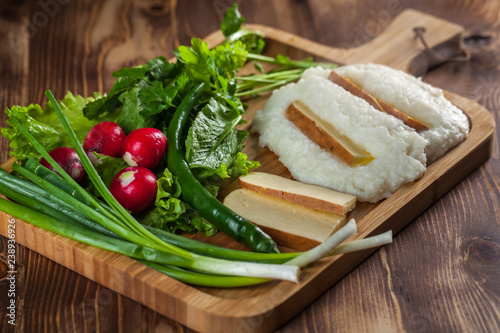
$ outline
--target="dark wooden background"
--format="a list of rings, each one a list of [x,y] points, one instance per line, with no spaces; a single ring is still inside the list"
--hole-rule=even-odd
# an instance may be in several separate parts
[[[376,332],[404,331],[421,332],[467,331],[472,332],[500,331],[500,205],[498,128],[491,159],[459,184],[394,238],[394,243],[381,249],[279,330],[285,332],[365,331]],[[157,55],[171,56],[173,48],[189,42],[190,37],[202,37],[217,29],[223,12],[234,1],[126,0],[92,1],[60,0],[3,0],[0,4],[0,108],[9,107],[15,104],[44,103],[44,91],[50,88],[59,99],[68,90],[84,95],[108,89],[113,81],[109,73],[122,67],[141,63]],[[247,22],[273,26],[330,46],[343,47],[359,46],[374,37],[404,8],[414,8],[462,25],[466,28],[464,47],[472,54],[468,63],[449,63],[426,74],[423,80],[476,101],[485,106],[499,124],[500,106],[500,0],[390,0],[339,0],[335,1],[313,0],[238,1]],[[16,285],[17,315],[15,328],[7,324],[6,310],[8,282],[0,277],[0,331],[43,332],[189,332],[190,330],[21,246],[17,246],[18,271]],[[8,143],[1,139],[0,160],[8,159]],[[7,241],[0,236],[0,256],[6,253]],[[4,125],[5,115],[1,113],[0,124]]]

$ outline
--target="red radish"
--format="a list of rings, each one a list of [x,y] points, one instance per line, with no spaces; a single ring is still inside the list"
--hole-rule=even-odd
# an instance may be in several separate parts
[[[153,172],[146,168],[142,167],[127,167],[116,174],[111,183],[110,190],[111,193],[122,206],[133,213],[137,213],[140,212],[155,201],[157,190],[157,178]]]
[[[69,147],[60,147],[52,150],[49,154],[73,179],[79,183],[83,183],[86,179],[87,175],[79,157],[74,149]],[[42,165],[54,171],[56,170],[43,158],[40,162]]]
[[[160,130],[153,128],[139,128],[129,133],[126,137],[122,144],[123,158],[129,166],[139,166],[151,169],[157,166],[161,161],[165,152],[167,140],[164,134]]]
[[[95,155],[91,152],[94,152],[113,157],[121,157],[122,153],[122,143],[126,136],[126,135],[122,128],[116,123],[110,121],[106,121],[97,124],[88,132],[84,141],[83,147],[90,159],[95,163]]]

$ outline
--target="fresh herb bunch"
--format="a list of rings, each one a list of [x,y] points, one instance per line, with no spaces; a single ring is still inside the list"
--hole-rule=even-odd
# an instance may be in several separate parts
[[[302,75],[305,69],[316,66],[320,66],[326,68],[336,68],[337,64],[316,62],[311,58],[300,60],[293,60],[284,55],[279,54],[274,57],[266,56],[261,54],[265,46],[265,37],[261,32],[244,28],[242,24],[246,21],[239,13],[237,4],[235,4],[226,11],[223,21],[221,25],[221,30],[226,38],[225,44],[233,44],[237,42],[243,42],[248,52],[247,57],[247,61],[252,61],[256,69],[259,74],[255,74],[238,77],[236,88],[235,96],[240,97],[253,97],[259,94],[273,90],[291,82],[298,80]],[[275,67],[269,71],[265,72],[261,63],[273,64]]]
[[[221,182],[231,177],[237,177],[258,166],[257,162],[248,161],[246,155],[241,152],[248,132],[236,129],[246,109],[240,99],[234,96],[236,84],[236,73],[246,62],[248,52],[242,42],[224,45],[211,49],[198,38],[193,38],[190,46],[181,46],[175,52],[178,62],[170,63],[163,57],[154,58],[144,65],[132,68],[125,68],[112,74],[117,79],[106,96],[87,104],[83,111],[86,117],[92,119],[119,112],[116,122],[127,132],[142,127],[153,127],[166,130],[180,102],[195,85],[203,82],[207,88],[203,93],[203,97],[191,114],[184,135],[186,159],[197,178],[213,195],[217,194]],[[181,199],[180,187],[175,176],[163,165],[160,172],[159,187],[155,208],[149,211],[141,217],[141,221],[146,224],[164,228],[173,232],[180,230],[191,232],[201,231],[205,235],[214,235],[217,230]]]
[[[15,106],[7,110],[9,127],[2,129],[2,135],[8,139],[18,162],[13,165],[14,175],[0,169],[0,192],[12,200],[0,199],[0,210],[35,225],[77,241],[131,257],[157,270],[186,283],[214,287],[233,287],[255,285],[275,278],[298,282],[299,269],[322,257],[378,246],[391,241],[391,235],[387,233],[374,238],[338,245],[357,230],[353,220],[321,245],[305,253],[258,253],[226,249],[185,238],[169,231],[183,230],[191,232],[198,230],[205,234],[213,234],[216,229],[199,215],[225,218],[229,223],[223,230],[240,241],[246,237],[245,244],[256,251],[275,252],[273,240],[263,233],[260,239],[255,237],[255,228],[239,228],[239,221],[213,196],[224,179],[246,173],[259,164],[247,160],[246,155],[241,152],[247,133],[236,128],[246,108],[238,97],[246,94],[240,90],[243,83],[252,81],[251,95],[269,88],[270,82],[276,86],[292,78],[287,72],[310,62],[295,62],[281,56],[274,58],[259,56],[265,44],[261,35],[240,29],[244,20],[234,5],[227,13],[221,26],[228,38],[227,42],[211,50],[200,39],[193,39],[190,46],[181,46],[175,53],[178,62],[170,63],[160,56],[141,66],[122,69],[112,74],[117,80],[106,95],[86,99],[69,93],[59,104],[49,90],[46,94],[50,101],[43,108],[37,104],[26,107]],[[115,121],[128,132],[141,127],[157,127],[168,134],[170,153],[159,169],[158,192],[155,208],[142,217],[143,225],[119,204],[109,191],[108,182],[125,164],[122,159],[99,156],[101,163],[94,167],[80,144],[88,131],[96,124],[103,121]],[[84,189],[50,157],[48,151],[59,146],[73,146],[89,175],[89,185]],[[240,79],[235,75],[249,58],[272,62],[282,67],[277,72]],[[41,157],[45,158],[59,175],[38,163]],[[187,198],[201,213],[195,210],[180,198]],[[257,89],[263,82],[267,86]]]
[[[132,68],[124,68],[112,74],[117,79],[107,94],[99,98],[86,100],[77,96],[73,110],[63,106],[74,97],[68,97],[60,103],[66,114],[75,116],[70,122],[77,130],[81,142],[87,131],[98,122],[111,119],[123,128],[126,133],[140,127],[155,127],[165,132],[180,102],[195,85],[204,82],[206,87],[200,100],[191,113],[184,135],[186,159],[196,177],[215,196],[221,183],[230,177],[237,177],[258,166],[258,162],[248,161],[246,155],[242,153],[243,144],[249,133],[236,129],[245,110],[243,103],[234,95],[236,87],[236,73],[246,62],[247,52],[243,43],[239,41],[209,49],[206,43],[197,38],[193,38],[190,46],[180,46],[176,52],[177,62],[169,62],[163,57],[154,58],[143,65]],[[213,235],[218,231],[181,199],[180,187],[177,180],[166,167],[166,162],[158,169],[159,187],[155,207],[139,217],[145,223],[174,232],[180,230],[191,232],[201,231],[204,235]],[[23,108],[13,107],[8,114],[25,112],[18,118],[27,120],[22,124],[49,150],[56,147],[71,144],[53,119],[55,115],[50,104],[43,109],[38,106]],[[11,142],[14,156],[23,163],[30,156],[39,159],[39,155],[13,127],[9,127],[2,132]],[[104,181],[108,184],[119,169],[126,166],[121,159],[103,157],[97,168]],[[90,184],[89,189],[93,194],[98,194]]]
[[[111,75],[117,79],[105,95],[97,94],[92,99],[69,94],[59,102],[80,142],[94,125],[102,121],[114,121],[128,133],[137,128],[154,127],[166,132],[174,113],[182,100],[195,86],[201,83],[206,87],[190,115],[182,135],[186,160],[198,181],[215,197],[224,180],[247,174],[250,170],[259,166],[258,162],[248,160],[242,149],[248,133],[236,127],[243,122],[245,107],[240,98],[244,96],[252,96],[298,79],[304,69],[317,64],[311,60],[293,61],[282,55],[271,57],[260,55],[265,45],[264,36],[258,32],[242,28],[245,21],[235,5],[228,9],[221,24],[221,29],[226,38],[226,42],[212,49],[198,38],[192,38],[190,46],[180,46],[174,53],[178,61],[169,63],[164,57],[153,58],[145,64],[131,68],[122,68]],[[173,232],[180,230],[192,233],[199,231],[205,235],[213,235],[218,231],[183,200],[178,178],[167,168],[165,159],[155,172],[159,175],[157,196],[154,208],[138,216],[144,224],[161,228]],[[48,151],[61,146],[72,146],[71,140],[63,131],[50,102],[43,107],[36,105],[25,107],[15,106],[5,111],[10,117],[15,116],[42,145]],[[8,127],[2,129],[2,135],[8,139],[13,150],[11,154],[22,164],[30,157],[40,160],[40,155],[8,120]],[[126,166],[122,159],[99,155],[101,163],[95,167],[105,184],[109,185],[114,175]],[[254,61],[256,68],[262,68],[258,62],[268,62],[278,66],[271,72],[241,77],[236,75],[249,59]],[[90,193],[100,196],[93,184],[89,182],[87,189]]]

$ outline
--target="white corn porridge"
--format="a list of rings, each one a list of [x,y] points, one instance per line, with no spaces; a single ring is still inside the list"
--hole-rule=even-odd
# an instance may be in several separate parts
[[[274,91],[263,110],[257,111],[251,130],[260,133],[259,144],[267,147],[274,152],[296,180],[306,183],[320,185],[357,196],[358,201],[375,202],[388,197],[403,185],[422,176],[426,168],[426,157],[424,150],[428,141],[397,119],[375,109],[365,101],[352,95],[339,86],[333,83],[321,75],[314,75],[314,69],[305,74],[299,82],[290,84]],[[324,120],[334,125],[339,132],[371,154],[375,159],[367,165],[351,167],[338,157],[322,149],[305,135],[290,121],[285,116],[285,112],[290,104],[298,98]]]
[[[430,129],[418,133],[429,142],[425,150],[429,165],[443,155],[450,149],[465,139],[469,132],[469,122],[466,115],[458,108],[445,98],[441,89],[434,87],[407,73],[386,66],[375,64],[361,64],[355,65],[342,66],[334,70],[340,75],[356,83],[359,87],[373,96],[380,99],[403,112],[427,125]],[[331,70],[316,67],[306,71],[302,77],[306,78],[314,76],[328,77]]]

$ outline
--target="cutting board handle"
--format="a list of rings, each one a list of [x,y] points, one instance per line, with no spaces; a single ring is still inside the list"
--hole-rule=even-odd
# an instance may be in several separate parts
[[[394,68],[403,70],[416,75],[423,74],[426,70],[448,60],[467,58],[462,49],[464,27],[456,24],[412,9],[404,11],[392,20],[382,32],[382,33],[372,40],[356,48],[345,50],[343,56],[345,64],[371,62],[389,65]],[[370,20],[365,29],[369,29]]]
[[[355,48],[341,48],[326,46],[272,27],[253,24],[248,25],[248,28],[262,31],[267,37],[293,47],[299,45],[310,53],[339,64],[350,64],[371,62],[388,65],[393,68],[399,69],[419,76],[425,74],[428,68],[439,64],[440,58],[455,59],[457,54],[462,59],[466,58],[463,53],[463,27],[454,23],[411,9],[406,9],[392,19],[390,14],[373,15],[373,19],[368,21],[364,26],[353,27],[355,34],[353,42]],[[222,35],[220,31],[209,36],[206,40],[211,44],[216,45],[221,42]],[[420,31],[425,41],[426,47],[416,33],[415,28]],[[372,39],[376,31],[383,28],[382,32]],[[442,56],[435,57],[435,53]]]

